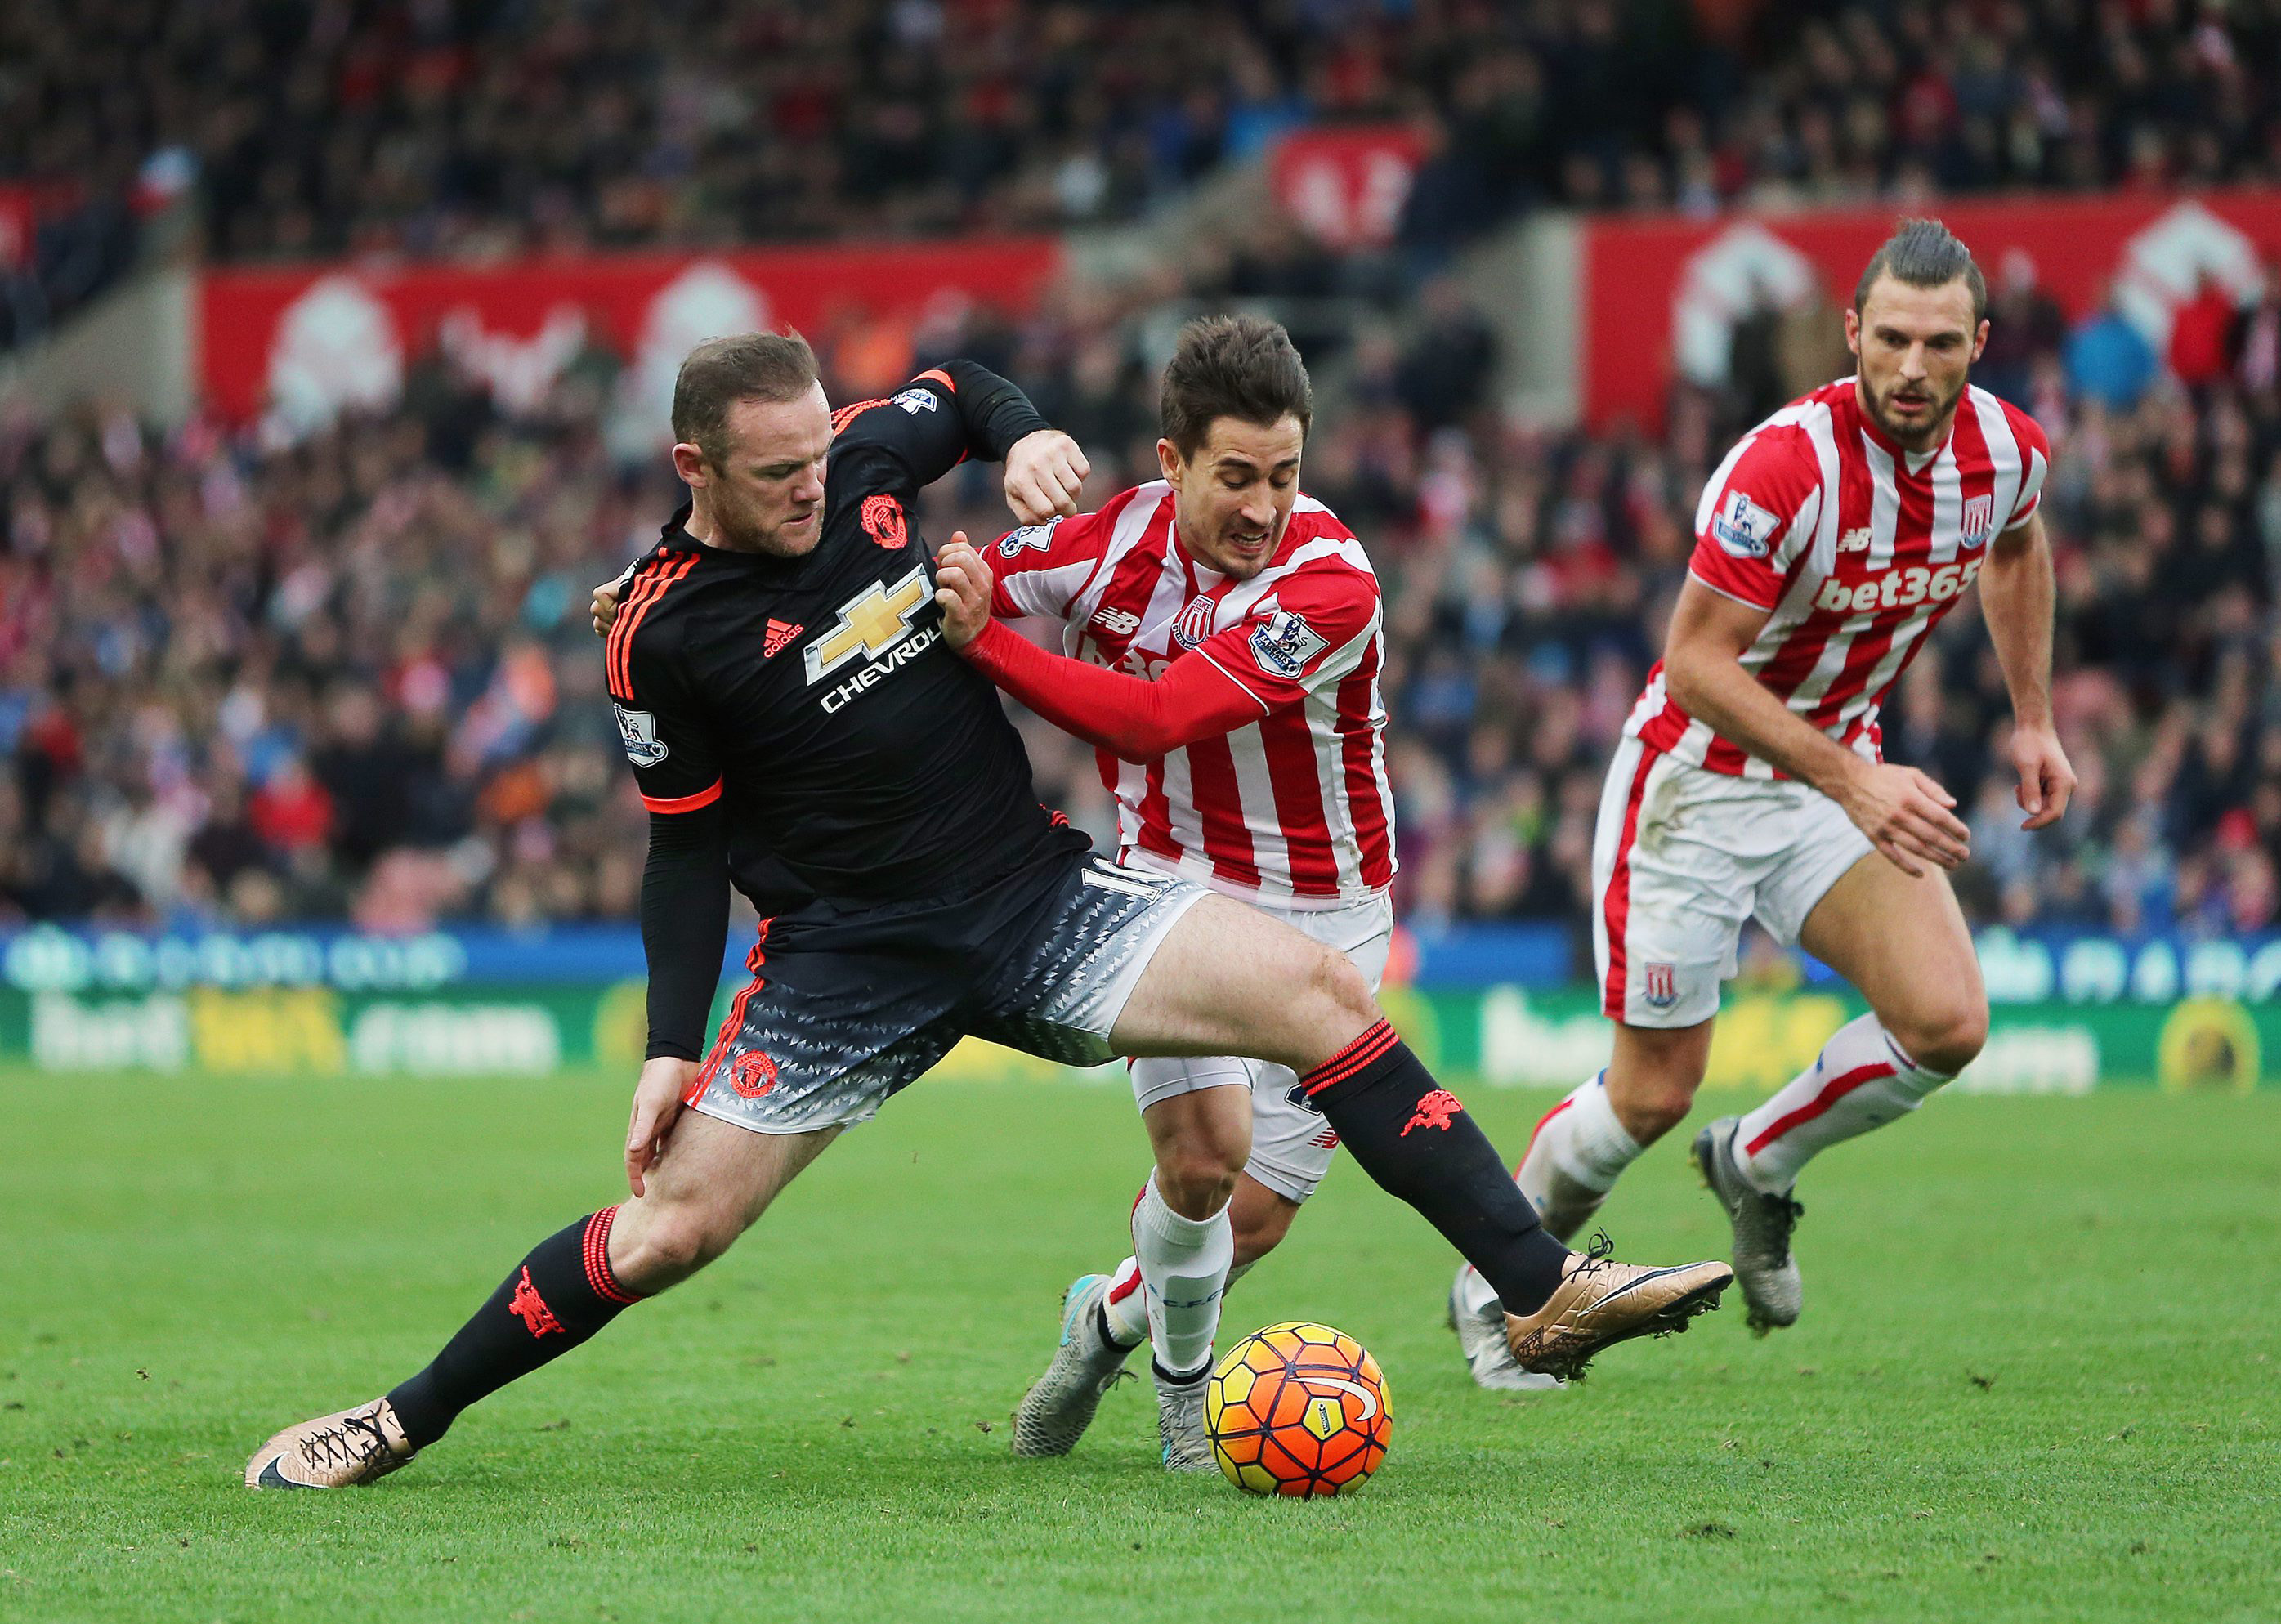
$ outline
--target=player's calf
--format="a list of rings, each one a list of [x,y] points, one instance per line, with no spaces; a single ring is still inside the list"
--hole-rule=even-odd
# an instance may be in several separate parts
[[[1871,1013],[1846,1024],[1825,1045],[1813,1065],[1741,1119],[1735,1134],[1733,1157],[1742,1174],[1759,1190],[1787,1195],[1806,1162],[1821,1151],[1910,1113],[1954,1075],[1920,1063]],[[1947,1057],[1972,1047],[1969,1029],[1948,1032]]]

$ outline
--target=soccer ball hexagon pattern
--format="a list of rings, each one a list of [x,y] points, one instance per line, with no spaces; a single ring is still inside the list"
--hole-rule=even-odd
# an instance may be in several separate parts
[[[1229,1480],[1249,1492],[1299,1497],[1329,1496],[1356,1489],[1373,1473],[1389,1448],[1391,1412],[1385,1380],[1374,1359],[1354,1338],[1332,1327],[1308,1322],[1287,1322],[1262,1328],[1233,1344],[1216,1365],[1206,1392],[1206,1421],[1216,1459]]]

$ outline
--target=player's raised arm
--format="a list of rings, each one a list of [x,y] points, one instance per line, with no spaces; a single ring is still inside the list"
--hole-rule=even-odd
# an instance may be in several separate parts
[[[1017,519],[1032,523],[1075,512],[1078,491],[1090,467],[1072,438],[1048,425],[1017,386],[973,361],[952,360],[924,371],[893,396],[853,403],[833,414],[835,459],[870,449],[897,464],[903,483],[913,494],[970,457],[1006,463],[1006,499]]]
[[[1294,585],[1304,606],[1267,599],[1261,614],[1209,638],[1195,650],[1197,659],[1176,661],[1154,680],[1117,672],[1040,648],[991,617],[994,607],[1004,614],[1003,591],[994,591],[990,568],[960,533],[939,559],[938,599],[946,610],[946,638],[1005,691],[1064,731],[1126,761],[1144,762],[1233,730],[1302,700],[1311,689],[1346,675],[1376,622],[1376,599],[1368,577],[1356,574],[1328,588],[1316,582]]]

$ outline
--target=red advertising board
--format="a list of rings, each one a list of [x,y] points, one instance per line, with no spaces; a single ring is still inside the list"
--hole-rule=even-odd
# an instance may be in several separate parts
[[[440,344],[508,398],[534,397],[580,352],[597,344],[622,360],[639,395],[653,395],[692,344],[727,332],[797,327],[813,336],[845,324],[868,329],[903,327],[946,293],[1017,312],[1028,306],[1061,265],[1061,249],[1052,239],[1002,239],[938,244],[773,249],[703,254],[649,252],[551,258],[482,265],[345,263],[208,271],[201,282],[200,382],[211,404],[228,417],[244,420],[273,402],[290,414],[323,414],[337,404],[390,399],[407,364]]]
[[[0,183],[0,269],[13,268],[29,262],[32,257],[38,215],[35,195],[31,188],[15,183]]]
[[[1273,193],[1283,210],[1326,244],[1342,248],[1380,245],[1392,238],[1424,153],[1425,143],[1418,131],[1405,124],[1314,128],[1288,135],[1275,148],[1269,166]]]
[[[1584,415],[1596,426],[1622,415],[1653,425],[1676,375],[1713,383],[1723,375],[1726,345],[1735,320],[1765,292],[1784,302],[1815,283],[1834,308],[1849,303],[1859,273],[1903,212],[1891,209],[1852,209],[1785,215],[1735,216],[1709,220],[1666,217],[1596,220],[1583,227],[1581,356]],[[2244,299],[2254,296],[2264,262],[2281,257],[2281,191],[2226,190],[2187,197],[2154,194],[2084,198],[1968,202],[1929,208],[1969,245],[1993,285],[2011,253],[2026,254],[2038,278],[2072,319],[2097,308],[2111,290],[2121,309],[2162,351],[2172,311],[2208,275]]]

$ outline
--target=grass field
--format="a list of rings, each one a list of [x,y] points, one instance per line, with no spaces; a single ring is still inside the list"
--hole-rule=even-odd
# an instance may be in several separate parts
[[[1354,1331],[1389,1374],[1394,1450],[1377,1480],[1351,1501],[1279,1504],[1158,1470],[1146,1384],[1121,1386],[1069,1460],[1016,1463],[1004,1417],[1048,1349],[1061,1286],[1113,1260],[1145,1153],[1124,1089],[951,1083],[919,1087],[831,1153],[726,1261],[466,1419],[432,1454],[375,1489],[331,1496],[249,1495],[237,1475],[251,1447],[284,1422],[368,1396],[421,1363],[533,1240],[610,1198],[627,1082],[583,1074],[539,1083],[213,1081],[0,1075],[0,1619],[2188,1619],[2202,1624],[2281,1614],[2281,1098],[1949,1099],[1813,1168],[1801,1243],[1809,1311],[1798,1330],[1756,1342],[1733,1305],[1683,1338],[1619,1349],[1570,1395],[1500,1400],[1469,1386],[1441,1319],[1449,1257],[1425,1226],[1343,1164],[1284,1249],[1231,1296],[1230,1331],[1300,1315]],[[1636,1169],[1608,1216],[1624,1256],[1666,1261],[1720,1252],[1724,1232],[1684,1161],[1682,1132]],[[1477,1090],[1468,1102],[1516,1152],[1543,1097]]]

